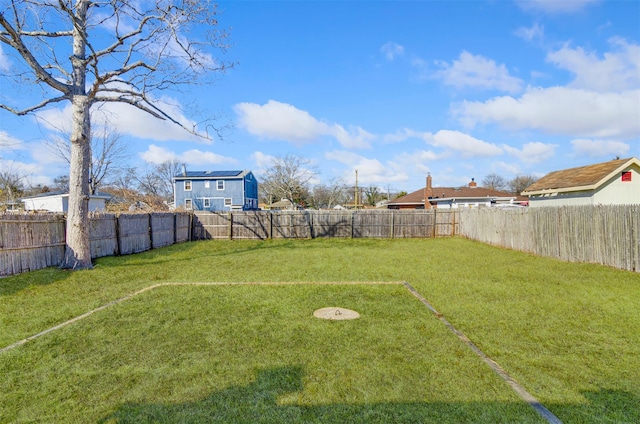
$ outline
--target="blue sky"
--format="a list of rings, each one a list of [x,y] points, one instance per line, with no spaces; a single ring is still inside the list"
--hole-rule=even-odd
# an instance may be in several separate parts
[[[188,170],[252,169],[258,178],[273,157],[293,154],[309,159],[319,172],[316,183],[338,178],[353,185],[357,168],[360,185],[412,192],[424,186],[427,173],[432,175],[435,186],[460,186],[494,172],[508,179],[521,174],[540,176],[555,170],[640,155],[640,1],[466,1],[221,1],[221,25],[230,30],[232,46],[221,58],[238,64],[209,87],[196,87],[177,102],[196,97],[199,109],[219,118],[219,125],[234,124],[222,140],[204,141],[122,106],[111,111],[120,115],[117,128],[128,145],[131,166],[141,168],[170,159],[186,162]],[[55,177],[69,171],[43,143],[53,135],[45,122],[68,116],[68,107],[41,112],[39,117],[16,117],[0,110],[0,167],[26,174],[30,183],[50,184]],[[20,88],[1,83],[2,96],[21,96]],[[11,59],[6,53],[0,53],[0,69],[11,70]]]

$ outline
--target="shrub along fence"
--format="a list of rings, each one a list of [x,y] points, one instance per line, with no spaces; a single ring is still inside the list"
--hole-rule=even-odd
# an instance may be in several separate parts
[[[489,244],[573,262],[588,262],[601,264],[627,270],[640,272],[640,205],[623,205],[619,206],[578,206],[534,208],[525,208],[514,210],[501,210],[494,208],[467,210],[461,210],[459,221],[460,235]]]

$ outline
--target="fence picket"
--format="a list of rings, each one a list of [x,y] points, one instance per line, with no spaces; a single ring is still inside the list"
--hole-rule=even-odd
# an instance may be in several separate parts
[[[450,210],[291,211],[218,212],[214,213],[90,214],[90,240],[92,257],[134,253],[195,239],[261,239],[330,237],[355,238],[422,238],[458,235],[490,244],[570,261],[589,262],[640,272],[640,205],[586,206],[505,210],[493,208]],[[12,214],[0,214],[0,277],[60,264],[64,256],[65,236],[65,222],[63,214]]]
[[[573,206],[503,210],[494,208],[462,210],[460,214],[460,227],[459,234],[465,237],[494,245],[573,262],[591,262],[627,270],[640,272],[640,205],[616,205],[614,206]]]

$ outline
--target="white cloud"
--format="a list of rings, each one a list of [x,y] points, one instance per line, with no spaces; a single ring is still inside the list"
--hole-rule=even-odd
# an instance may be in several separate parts
[[[387,42],[382,46],[380,50],[385,56],[387,60],[392,61],[398,56],[402,56],[404,53],[404,48],[403,46],[393,42]]]
[[[504,127],[514,129],[523,129],[527,128],[541,130],[549,133],[583,137],[630,139],[640,136],[640,122],[638,118],[640,107],[640,89],[618,93],[598,93],[584,90],[562,87],[530,89],[519,98],[508,96],[496,97],[484,102],[466,101],[452,111],[463,125],[470,127],[480,124],[498,124]]]
[[[625,156],[629,150],[630,146],[626,143],[610,140],[580,139],[571,140],[573,151],[577,154],[591,157],[614,156]]]
[[[454,86],[459,89],[466,87],[470,87],[484,89],[495,89],[511,93],[520,91],[522,86],[522,81],[518,78],[511,76],[504,63],[499,65],[494,61],[479,55],[474,55],[464,50],[456,61],[455,59],[452,64],[442,61],[438,61],[435,63],[443,69],[435,73],[434,76],[443,80],[446,85]]]
[[[544,27],[535,22],[531,28],[523,27],[517,29],[514,33],[517,36],[527,41],[532,41],[536,39],[542,39],[544,36]]]
[[[521,173],[520,168],[516,163],[512,162],[508,162],[498,161],[499,162],[495,162],[495,167],[503,171],[508,175],[518,175]],[[497,173],[500,174],[500,172]]]
[[[358,169],[358,175],[359,183],[365,186],[372,184],[383,184],[395,182],[400,182],[408,180],[408,176],[405,172],[396,170],[388,164],[386,165],[376,159],[370,159],[354,153],[346,151],[330,151],[325,153],[325,158],[331,160],[337,161],[348,166],[348,170],[343,173],[343,179],[349,183],[355,182],[355,170]]]
[[[477,139],[467,134],[458,131],[446,130],[439,130],[436,134],[426,133],[422,134],[422,138],[430,145],[447,149],[460,153],[464,158],[475,157],[484,157],[502,154],[502,150],[494,144]]]
[[[265,169],[269,167],[273,162],[276,158],[275,156],[269,155],[259,151],[255,151],[251,156],[251,157],[254,161],[259,169]]]
[[[518,3],[524,10],[538,11],[551,14],[573,13],[581,10],[591,4],[596,3],[600,0],[519,0]]]
[[[146,163],[159,164],[169,161],[183,162],[189,165],[202,166],[224,164],[232,164],[237,163],[237,160],[219,155],[212,152],[207,152],[196,149],[189,150],[179,154],[158,146],[152,144],[146,151],[139,154],[140,156]]]
[[[187,141],[207,143],[211,141],[193,135],[171,122],[158,119],[128,104],[115,102],[110,102],[92,110],[92,126],[97,127],[106,125],[123,135],[128,135],[143,139],[147,139],[159,141]],[[63,107],[44,110],[37,113],[38,120],[48,129],[59,132],[70,132],[72,117],[72,107],[70,103]],[[178,104],[170,98],[165,98],[156,100],[156,105],[165,111],[187,128],[192,128],[197,124],[185,117],[182,113]]]
[[[139,153],[139,155],[145,162],[155,164],[159,164],[170,161],[177,161],[178,155],[170,150],[160,147],[156,146],[152,144],[148,147],[147,151]]]
[[[288,141],[298,146],[308,143],[317,142],[321,138],[327,136],[337,139],[344,148],[370,148],[370,141],[376,137],[357,126],[350,126],[348,130],[338,124],[321,121],[313,117],[306,111],[298,109],[292,105],[270,100],[264,105],[252,103],[240,103],[235,105],[234,109],[238,117],[240,125],[252,134],[264,138]]]
[[[567,44],[560,49],[547,55],[547,61],[576,75],[570,86],[574,88],[584,89],[601,92],[630,90],[640,86],[640,45],[631,43],[617,37],[609,40],[613,51],[605,53],[603,59],[599,58],[595,52],[588,52],[580,47],[573,48]]]
[[[422,134],[413,130],[406,128],[402,128],[404,129],[399,130],[394,133],[385,134],[383,137],[383,142],[390,144],[399,143],[411,138],[422,138]]]
[[[620,38],[613,38],[609,40],[612,49],[601,57],[580,47],[565,46],[547,55],[547,61],[575,75],[574,79],[567,87],[530,88],[519,98],[508,96],[496,97],[483,102],[464,102],[453,110],[462,124],[471,127],[477,124],[495,124],[514,129],[535,129],[554,134],[568,135],[572,137],[630,139],[640,137],[640,45],[628,42]]]
[[[0,169],[8,171],[22,177],[22,181],[25,186],[49,185],[54,181],[52,176],[43,174],[46,172],[54,172],[50,175],[59,175],[68,173],[68,167],[59,167],[52,163],[26,162],[16,159],[6,159],[0,158]]]
[[[16,150],[21,149],[22,141],[12,136],[8,133],[6,131],[0,130],[0,150],[5,150],[7,151],[12,150]]]
[[[402,153],[393,158],[393,164],[395,169],[412,170],[414,175],[416,173],[425,175],[432,170],[432,165],[437,161],[446,158],[449,154],[439,154],[429,150],[418,150],[418,151]]]
[[[56,166],[64,168],[64,174],[69,172],[69,166],[68,162],[57,154],[54,154],[47,142],[42,141],[40,142],[33,142],[25,143],[25,150],[27,150],[31,156],[31,158],[37,162],[41,166],[49,168]]]
[[[0,130],[0,170],[9,170],[25,177],[27,185],[35,184],[50,185],[53,179],[51,176],[68,174],[69,170],[68,164],[61,158],[52,152],[45,142],[40,141],[26,142],[20,140],[12,136],[4,131]]]
[[[216,154],[212,152],[207,152],[196,149],[192,149],[184,152],[179,155],[179,161],[187,163],[194,165],[207,165],[230,164],[235,164],[239,162],[236,159]]]
[[[528,163],[538,163],[552,158],[558,145],[552,144],[547,144],[539,142],[530,142],[523,145],[521,149],[516,148],[505,144],[502,146],[506,152],[516,157],[523,162]]]
[[[312,117],[308,112],[298,109],[291,105],[271,100],[264,105],[252,103],[240,103],[234,106],[234,110],[239,116],[240,125],[250,133],[261,137],[286,140],[299,145],[313,141],[328,132],[328,125]]]
[[[9,71],[11,68],[11,62],[9,58],[4,52],[1,43],[0,45],[0,71]]]
[[[333,124],[332,127],[332,135],[338,140],[343,147],[348,148],[366,148],[370,147],[370,142],[376,137],[360,127],[358,126],[350,126],[348,131],[338,124]]]

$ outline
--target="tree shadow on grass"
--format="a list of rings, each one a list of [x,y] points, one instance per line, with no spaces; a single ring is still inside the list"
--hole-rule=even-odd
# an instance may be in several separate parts
[[[97,263],[102,266],[115,267],[123,267],[157,265],[171,263],[191,263],[197,260],[203,260],[241,254],[260,250],[284,248],[287,243],[256,240],[235,242],[226,240],[200,240],[186,243],[182,243],[160,248],[132,254],[120,256],[110,256],[97,259]],[[214,246],[207,249],[207,245]]]
[[[621,424],[625,423],[634,424],[640,423],[640,399],[637,395],[619,390],[602,389],[597,391],[593,391],[581,392],[587,401],[583,404],[557,405],[552,410],[561,417],[567,417],[564,423],[590,423],[595,422],[602,423]]]
[[[214,393],[199,401],[177,404],[125,404],[120,406],[116,412],[103,418],[99,423],[236,423],[240,424],[269,423],[287,424],[300,423],[440,423],[444,422],[461,423],[545,423],[542,419],[525,403],[466,403],[418,402],[396,403],[303,405],[278,403],[279,396],[302,391],[302,369],[298,367],[284,367],[259,371],[255,381],[247,386],[238,386]]]
[[[34,286],[43,286],[53,284],[59,281],[66,279],[71,271],[61,270],[56,267],[50,267],[48,268],[32,271],[28,271],[23,273],[0,278],[0,296],[10,296]]]

